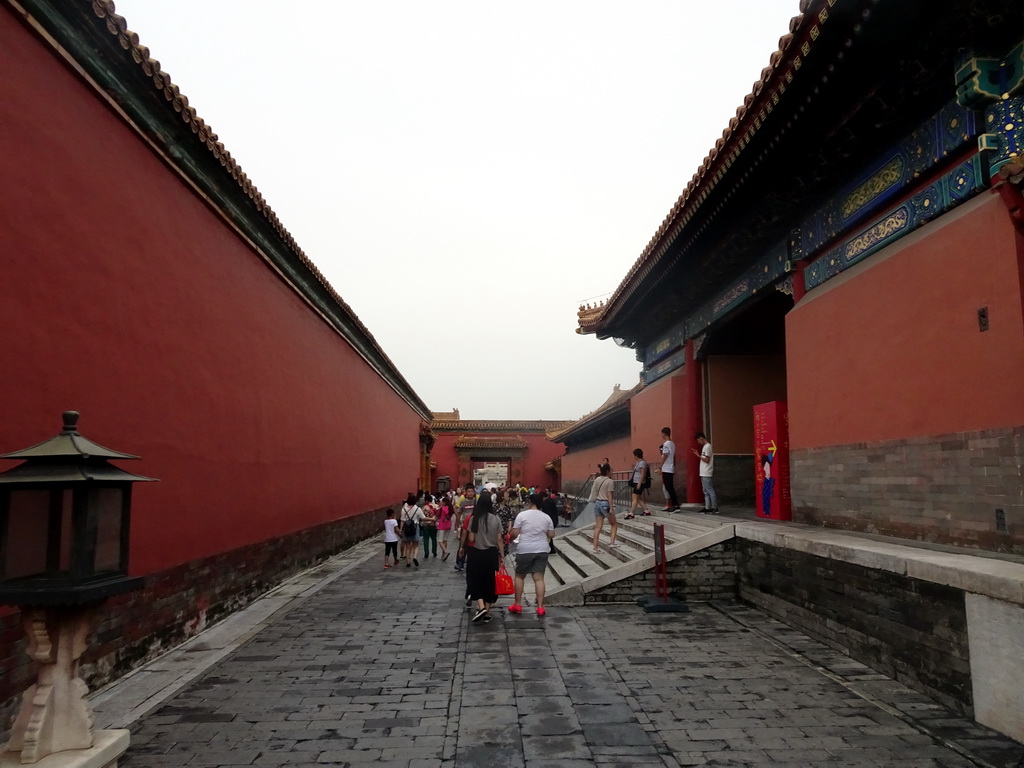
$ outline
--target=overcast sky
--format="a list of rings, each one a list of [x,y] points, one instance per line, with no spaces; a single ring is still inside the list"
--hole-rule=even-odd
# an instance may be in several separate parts
[[[120,13],[258,187],[285,226],[368,328],[427,405],[472,419],[575,419],[601,405],[616,383],[628,388],[639,379],[635,352],[575,332],[579,304],[608,297],[638,257],[755,82],[798,9],[798,0],[677,0],[498,2],[483,0],[312,0],[290,3],[266,0],[115,0]]]

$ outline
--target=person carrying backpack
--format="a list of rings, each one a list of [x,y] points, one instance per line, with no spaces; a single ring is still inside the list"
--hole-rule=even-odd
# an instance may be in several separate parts
[[[402,553],[408,567],[415,565],[418,569],[419,563],[417,557],[420,540],[420,523],[424,517],[424,513],[416,503],[416,498],[415,494],[409,494],[406,501],[401,510],[400,525],[402,540]]]

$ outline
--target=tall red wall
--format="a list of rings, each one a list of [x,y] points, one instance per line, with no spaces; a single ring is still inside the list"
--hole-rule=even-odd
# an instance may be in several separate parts
[[[1016,237],[1006,208],[997,195],[987,194],[848,271],[806,296],[786,317],[788,386],[791,449],[944,434],[1024,424],[1024,324]],[[989,307],[990,330],[979,332],[977,309]]]
[[[544,469],[546,464],[564,453],[565,447],[560,443],[551,443],[543,433],[518,433],[514,435],[504,432],[494,432],[476,431],[463,433],[439,433],[430,455],[436,465],[436,469],[432,474],[436,484],[436,478],[447,476],[452,478],[453,485],[463,485],[472,478],[460,478],[458,470],[458,460],[455,444],[461,436],[504,439],[520,438],[526,441],[527,445],[523,463],[522,476],[509,478],[512,485],[518,482],[524,485],[548,486],[556,483],[556,475]]]
[[[740,454],[752,454],[754,437],[753,418],[753,406],[765,402],[786,399],[786,368],[783,356],[711,356],[706,360],[709,382],[707,399],[710,416],[710,428],[715,455]]]
[[[6,11],[0,11],[0,69],[18,75],[1,78],[0,146],[6,147],[0,169],[0,242],[4,243],[0,326],[5,329],[0,387],[0,451],[20,449],[57,433],[62,410],[81,410],[81,432],[99,443],[143,457],[123,466],[162,481],[136,487],[132,535],[133,572],[150,572],[391,504],[416,482],[419,416],[106,106]]]
[[[634,463],[632,456],[633,444],[632,437],[622,437],[597,446],[573,451],[564,455],[561,464],[563,484],[580,483],[588,478],[590,474],[594,473],[598,464],[607,457],[610,461],[613,472],[630,470]]]
[[[620,468],[631,469],[635,461],[632,457],[632,448],[643,449],[645,459],[653,465],[662,461],[659,449],[662,442],[661,429],[669,425],[677,450],[677,462],[684,461],[687,450],[692,442],[692,436],[685,436],[682,432],[685,385],[685,381],[682,370],[659,380],[648,386],[632,397],[630,404],[632,438],[633,444],[630,449],[628,464]],[[676,474],[683,474],[680,466]]]
[[[1020,472],[1024,423],[1024,317],[1021,272],[1024,261],[1024,240],[1015,233],[1007,208],[997,196],[985,194],[811,292],[787,317],[791,479],[794,519],[800,522],[1024,554],[1024,507]],[[989,312],[989,329],[981,332],[976,311],[985,306]]]

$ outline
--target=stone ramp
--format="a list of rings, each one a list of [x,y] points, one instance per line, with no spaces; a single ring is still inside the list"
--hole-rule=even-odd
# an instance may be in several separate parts
[[[693,513],[656,513],[650,516],[626,520],[619,516],[618,541],[621,547],[608,547],[608,525],[602,532],[600,551],[595,553],[592,546],[593,524],[559,533],[554,542],[559,553],[550,556],[545,582],[547,592],[545,603],[549,605],[583,605],[588,593],[654,568],[654,523],[665,525],[666,557],[671,561],[733,538],[735,534],[735,522]]]

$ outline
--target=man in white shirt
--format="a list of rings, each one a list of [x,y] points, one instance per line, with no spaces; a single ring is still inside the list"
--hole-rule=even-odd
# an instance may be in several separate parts
[[[526,508],[516,516],[509,534],[511,540],[518,538],[516,557],[514,586],[515,590],[514,602],[508,609],[509,613],[522,614],[521,602],[525,584],[525,574],[531,573],[536,591],[537,616],[544,616],[546,612],[543,603],[545,593],[544,576],[548,561],[549,545],[555,534],[554,527],[550,516],[538,508],[543,500],[539,494],[534,494],[529,497]]]
[[[662,477],[667,499],[667,504],[663,511],[675,511],[679,509],[674,483],[674,473],[675,447],[674,443],[671,439],[671,429],[666,426],[661,431],[663,442],[660,447],[660,452],[664,458],[661,469]]]
[[[693,454],[697,456],[700,462],[699,474],[705,499],[705,508],[700,512],[710,514],[719,514],[717,503],[717,496],[713,484],[713,456],[712,446],[703,432],[697,432],[694,437],[701,450],[693,449]]]

